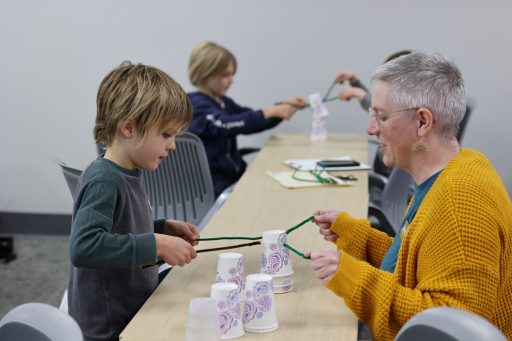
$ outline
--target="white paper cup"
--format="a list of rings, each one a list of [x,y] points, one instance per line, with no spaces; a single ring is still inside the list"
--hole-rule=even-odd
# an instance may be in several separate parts
[[[273,276],[273,292],[277,294],[281,293],[285,293],[289,292],[293,290],[294,281],[293,278],[293,274],[291,274],[287,276],[278,276],[280,277]]]
[[[287,240],[287,236],[284,230],[270,230],[268,231],[264,231],[262,235],[262,247],[263,245],[262,257],[261,272],[267,274],[274,276],[287,276],[294,273],[288,250],[284,245]]]
[[[239,299],[243,301],[243,295],[245,287],[245,275],[243,258],[242,254],[233,252],[228,252],[219,254],[218,258],[216,278],[215,283],[223,283],[228,282],[237,284],[238,287]]]
[[[219,316],[218,325],[220,329],[222,339],[228,339],[242,336],[244,332],[242,321],[242,315],[238,291],[238,286],[234,283],[216,283],[211,286],[210,297],[216,301],[216,305]]]
[[[216,305],[216,301],[210,298],[204,297],[198,297],[191,300],[189,304],[189,314],[186,329],[185,341],[217,341],[221,340],[221,335],[219,327],[219,317]]]
[[[272,276],[274,280],[273,285],[274,293],[283,293],[291,291],[293,288],[293,280],[292,276],[294,272],[289,251],[284,245],[287,241],[287,233],[283,230],[269,230],[263,232],[262,243],[262,249],[261,272]]]
[[[274,296],[272,288],[272,276],[265,274],[255,274],[247,276],[245,295],[246,294],[244,307],[243,322],[244,329],[249,332],[254,332],[261,333],[270,332],[278,328]]]

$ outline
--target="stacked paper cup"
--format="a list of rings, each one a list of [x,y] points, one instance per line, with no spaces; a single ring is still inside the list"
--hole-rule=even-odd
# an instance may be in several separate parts
[[[204,297],[199,297],[191,299],[189,306],[189,314],[187,323],[185,341],[217,341],[221,340],[221,335],[219,327],[219,316],[216,305],[216,300]]]
[[[243,317],[243,326],[245,330],[249,332],[262,333],[270,332],[278,328],[278,324],[275,305],[274,295],[272,289],[272,276],[265,274],[253,274],[248,276],[247,276]]]
[[[210,297],[216,301],[217,310],[219,314],[219,326],[222,339],[227,339],[239,337],[243,335],[244,331],[242,323],[242,314],[241,310],[237,284],[233,283],[216,283],[211,286],[211,292]]]
[[[285,293],[291,291],[294,283],[293,278],[293,273],[294,273],[288,249],[284,245],[287,241],[287,236],[285,230],[271,230],[267,231],[264,231],[262,237],[262,255],[261,272],[272,276],[273,280],[273,293]]]
[[[231,252],[221,253],[218,257],[217,270],[215,282],[218,283],[235,283],[238,287],[238,292],[240,300],[243,301],[244,292],[245,286],[245,277],[243,257],[241,253]]]

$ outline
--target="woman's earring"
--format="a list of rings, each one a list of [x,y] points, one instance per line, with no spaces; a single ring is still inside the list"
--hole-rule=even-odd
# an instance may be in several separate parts
[[[411,150],[416,151],[422,152],[423,151],[429,151],[429,146],[424,142],[423,142],[422,138],[418,141],[417,141],[412,145]]]

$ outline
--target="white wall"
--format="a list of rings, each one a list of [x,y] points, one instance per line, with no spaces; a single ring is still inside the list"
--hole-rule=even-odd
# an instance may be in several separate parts
[[[200,40],[213,40],[228,47],[238,57],[239,67],[230,95],[242,104],[259,107],[292,95],[306,95],[316,92],[325,92],[337,71],[352,68],[367,84],[373,71],[389,53],[403,48],[439,51],[452,59],[460,66],[466,81],[468,95],[474,98],[477,104],[467,130],[464,145],[484,152],[495,165],[512,194],[510,112],[512,95],[510,84],[512,73],[511,21],[512,5],[511,1],[443,0],[418,1],[400,0],[355,0],[343,1],[267,0],[251,1],[229,0],[174,1],[94,0],[81,1],[59,0],[0,0],[0,107],[1,123],[0,212],[66,213],[71,211],[71,199],[59,168],[52,160],[59,158],[74,166],[85,167],[96,155],[91,131],[94,123],[96,90],[102,77],[123,60],[139,61],[162,68],[182,84],[187,91],[192,90],[186,71],[189,53]],[[364,132],[367,120],[357,103],[330,103],[329,129],[333,132]],[[308,131],[311,121],[305,111],[278,127],[279,131]],[[240,139],[242,145],[261,145],[270,134],[265,133]]]

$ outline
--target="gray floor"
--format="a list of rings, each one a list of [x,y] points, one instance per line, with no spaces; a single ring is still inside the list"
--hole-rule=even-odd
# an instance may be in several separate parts
[[[69,271],[68,242],[68,236],[28,235],[14,235],[14,251],[17,255],[16,259],[6,264],[0,261],[0,318],[13,308],[21,304],[31,302],[42,302],[58,307],[67,284]]]

